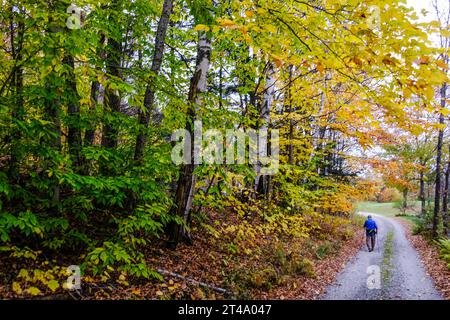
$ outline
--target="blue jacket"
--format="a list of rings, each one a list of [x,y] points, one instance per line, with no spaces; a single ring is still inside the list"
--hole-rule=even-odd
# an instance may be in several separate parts
[[[377,225],[375,221],[371,219],[367,219],[364,224],[364,228],[366,229],[366,235],[371,235],[375,234],[378,230],[378,229]]]

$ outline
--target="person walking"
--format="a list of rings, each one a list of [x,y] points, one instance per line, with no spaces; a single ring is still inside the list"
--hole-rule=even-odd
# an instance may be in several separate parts
[[[375,246],[375,242],[378,231],[378,227],[375,221],[373,220],[371,215],[370,214],[364,224],[364,227],[366,231],[366,243],[369,252],[372,252]]]

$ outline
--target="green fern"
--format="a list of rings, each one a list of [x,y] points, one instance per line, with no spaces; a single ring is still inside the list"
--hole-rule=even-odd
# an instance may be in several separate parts
[[[450,270],[450,239],[440,239],[438,242],[440,246],[440,258],[446,262],[447,264],[448,269]]]

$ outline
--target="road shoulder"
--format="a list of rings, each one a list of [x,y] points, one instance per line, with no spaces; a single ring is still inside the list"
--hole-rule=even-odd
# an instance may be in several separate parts
[[[419,254],[420,259],[425,268],[427,273],[433,280],[436,288],[446,300],[450,300],[450,272],[447,268],[446,264],[439,258],[439,251],[437,247],[432,245],[420,235],[412,235],[412,223],[401,218],[395,218],[395,220],[401,224],[405,231],[405,234],[407,238]]]

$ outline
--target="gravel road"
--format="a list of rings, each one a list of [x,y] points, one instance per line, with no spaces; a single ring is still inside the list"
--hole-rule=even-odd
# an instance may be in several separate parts
[[[373,252],[368,252],[364,239],[364,245],[355,257],[351,260],[337,277],[335,283],[329,286],[321,299],[325,300],[431,300],[442,299],[440,293],[435,289],[432,279],[427,275],[423,265],[416,251],[405,236],[402,226],[393,219],[371,213],[379,228],[378,245]],[[372,282],[372,286],[379,287],[369,289],[368,278],[381,280]],[[379,277],[367,270],[370,265],[372,270],[379,270]],[[366,216],[369,213],[360,213]]]

